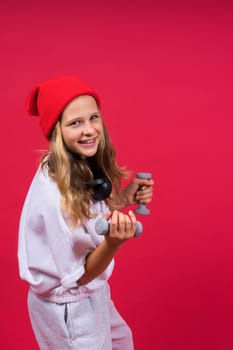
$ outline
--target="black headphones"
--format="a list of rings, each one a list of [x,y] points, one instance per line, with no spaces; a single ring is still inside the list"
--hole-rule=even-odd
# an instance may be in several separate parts
[[[87,183],[88,187],[93,189],[93,199],[97,201],[100,201],[105,199],[109,197],[112,191],[112,185],[108,178],[106,177],[102,177],[104,178],[99,178],[92,180]]]
[[[110,180],[108,179],[103,171],[98,165],[95,159],[96,158],[92,158],[88,159],[88,164],[93,175],[93,180],[88,181],[87,183],[87,187],[88,189],[92,188],[93,192],[92,198],[97,201],[105,200],[105,199],[109,197],[112,191],[112,184]]]

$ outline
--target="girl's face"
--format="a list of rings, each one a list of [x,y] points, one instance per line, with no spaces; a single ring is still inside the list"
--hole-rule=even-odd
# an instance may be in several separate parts
[[[69,150],[85,157],[91,157],[95,155],[97,151],[100,141],[103,135],[103,125],[101,116],[96,101],[92,96],[88,95],[82,95],[74,99],[67,105],[62,114],[61,119],[61,130],[64,142]]]

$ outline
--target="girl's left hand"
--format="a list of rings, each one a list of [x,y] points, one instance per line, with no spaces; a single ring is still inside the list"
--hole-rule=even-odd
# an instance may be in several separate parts
[[[154,181],[151,179],[144,179],[134,178],[131,183],[128,184],[125,188],[125,189],[120,192],[122,198],[124,196],[123,201],[125,202],[125,206],[130,205],[138,204],[139,202],[144,204],[148,204],[152,201],[153,193],[153,189]]]

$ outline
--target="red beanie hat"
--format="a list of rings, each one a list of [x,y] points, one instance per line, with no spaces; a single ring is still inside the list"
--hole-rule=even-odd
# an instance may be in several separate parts
[[[93,96],[96,100],[100,106],[100,100],[98,96],[92,88],[85,83],[74,77],[69,76],[66,76],[48,80],[41,83],[36,86],[27,97],[25,107],[26,111],[29,115],[40,116],[40,125],[43,133],[48,140],[50,138],[51,132],[56,123],[67,104],[73,99],[78,96],[87,94]]]

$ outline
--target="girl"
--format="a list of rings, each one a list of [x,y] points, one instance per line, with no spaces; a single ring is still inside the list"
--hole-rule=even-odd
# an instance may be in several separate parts
[[[40,166],[31,184],[25,201],[20,220],[18,253],[20,276],[29,283],[28,308],[31,322],[40,350],[64,350],[68,349],[79,350],[133,350],[133,341],[131,331],[116,309],[111,299],[108,281],[113,269],[115,255],[125,242],[133,238],[136,227],[136,218],[131,210],[126,214],[119,211],[123,207],[141,202],[146,203],[151,202],[153,181],[145,179],[134,179],[125,189],[121,189],[121,179],[127,176],[126,171],[116,165],[115,152],[108,135],[101,112],[101,105],[99,97],[93,89],[77,78],[68,76],[49,80],[37,85],[26,99],[26,110],[28,114],[38,116],[43,134],[49,141],[49,152],[42,158]],[[109,231],[104,237],[97,234],[95,230],[95,222],[100,215],[111,219]]]

